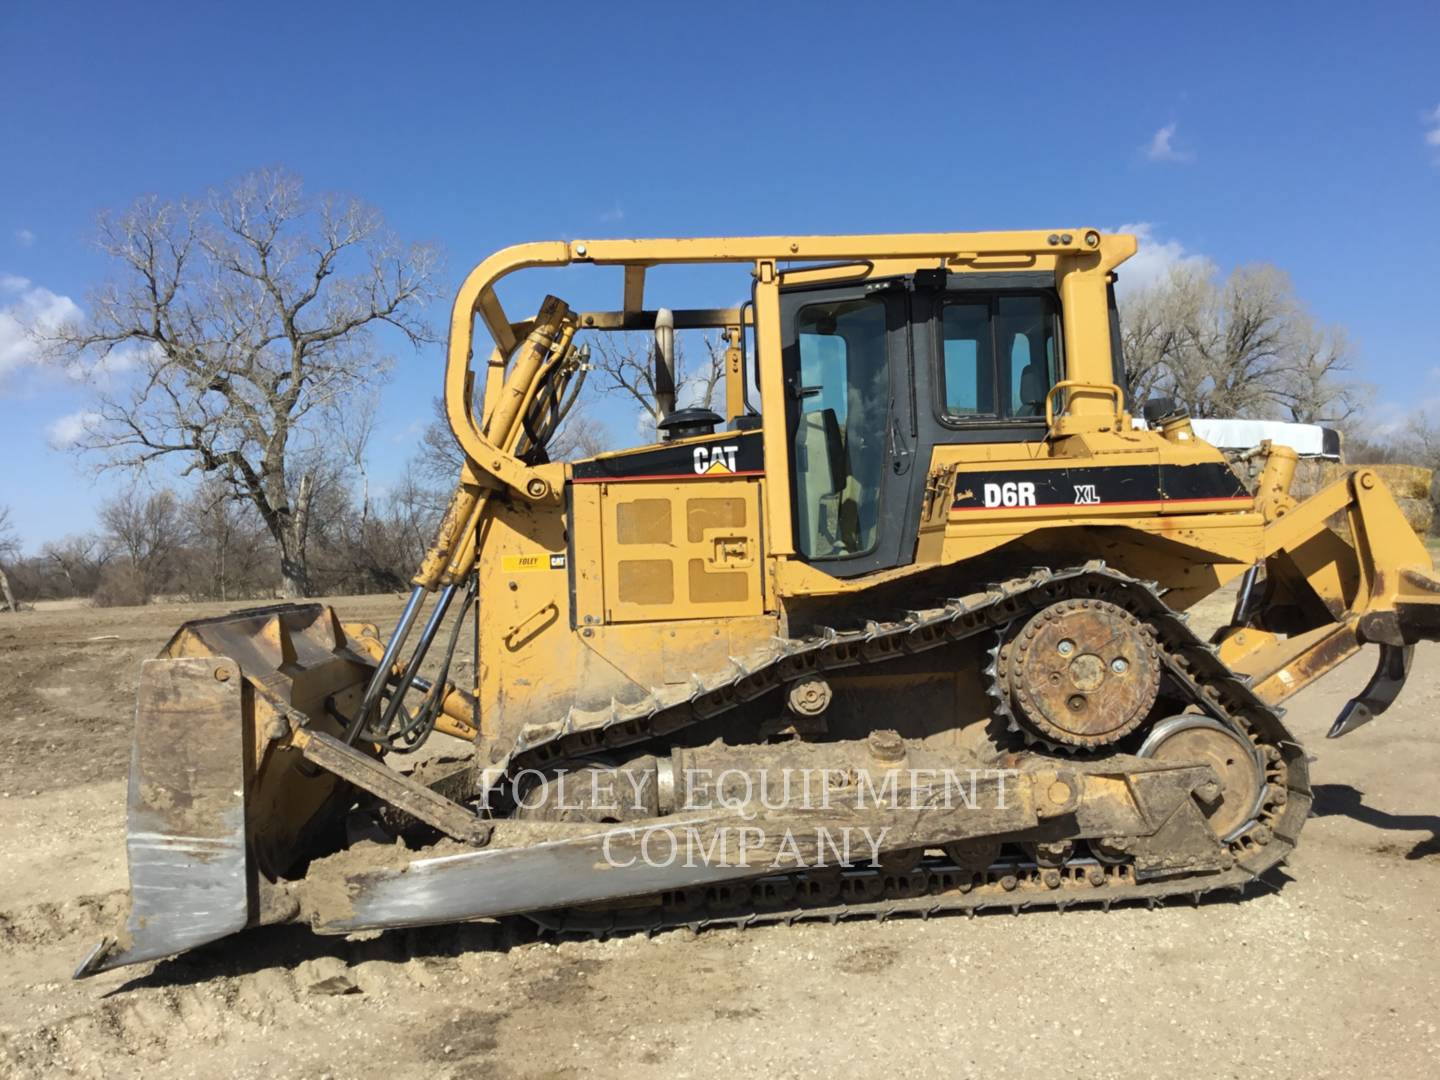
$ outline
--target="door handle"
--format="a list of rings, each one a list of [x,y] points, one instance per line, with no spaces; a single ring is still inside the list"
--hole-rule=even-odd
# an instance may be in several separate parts
[[[752,563],[748,538],[741,536],[715,536],[713,540],[712,556],[709,561],[712,566],[729,569],[747,567]]]

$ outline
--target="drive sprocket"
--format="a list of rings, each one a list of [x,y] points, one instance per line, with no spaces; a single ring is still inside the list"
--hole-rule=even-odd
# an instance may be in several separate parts
[[[1098,598],[1073,598],[1050,604],[1007,632],[998,651],[994,673],[996,698],[1024,735],[1056,748],[1093,749],[1110,746],[1135,730],[1147,718],[1159,692],[1161,663],[1153,631],[1125,608]]]

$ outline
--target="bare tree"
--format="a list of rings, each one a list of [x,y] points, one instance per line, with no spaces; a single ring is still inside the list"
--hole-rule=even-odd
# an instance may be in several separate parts
[[[327,409],[327,427],[331,433],[334,448],[345,468],[353,470],[360,480],[360,513],[363,519],[370,511],[370,481],[367,460],[369,445],[374,433],[376,424],[376,398],[372,395],[344,407],[333,405]]]
[[[1121,306],[1121,339],[1130,399],[1141,404],[1156,394],[1166,382],[1169,368],[1177,358],[1181,337],[1180,322],[1173,309],[1182,288],[1173,274],[1169,280],[1146,288],[1128,298]]]
[[[550,459],[556,461],[568,461],[595,456],[609,448],[609,441],[604,428],[594,417],[577,409],[558,429],[548,448]]]
[[[102,572],[109,558],[109,553],[98,537],[92,534],[69,535],[60,540],[46,543],[41,550],[41,557],[62,576],[66,585],[66,594],[73,597],[91,595],[97,586]]]
[[[626,333],[622,334],[596,334],[593,338],[591,363],[599,380],[600,393],[628,396],[657,423],[660,419],[653,355],[653,339],[646,334]],[[687,354],[684,338],[677,334],[675,344],[676,403],[680,407],[713,407],[718,389],[724,383],[726,346],[718,336],[707,334],[702,337],[704,355],[693,362]]]
[[[1266,414],[1273,403],[1274,384],[1282,366],[1291,295],[1288,278],[1272,266],[1239,267],[1217,293],[1213,291],[1188,313],[1180,368],[1188,375],[1199,374],[1202,380],[1188,395],[1199,416],[1253,416]]]
[[[429,482],[447,488],[455,483],[463,461],[463,453],[451,429],[443,399],[437,397],[432,400],[432,416],[422,432],[415,460],[417,471]]]
[[[1424,411],[1417,411],[1409,416],[1399,430],[1393,433],[1387,443],[1380,444],[1391,452],[1388,458],[1440,470],[1440,424]]]
[[[438,492],[425,489],[417,480],[412,470],[407,470],[396,485],[379,497],[369,513],[364,515],[351,514],[339,518],[342,526],[336,549],[345,563],[339,575],[339,582],[350,591],[404,591],[410,576],[421,560],[444,506]]]
[[[1275,418],[1335,422],[1350,418],[1364,398],[1364,388],[1341,377],[1353,366],[1353,352],[1342,329],[1321,330],[1297,298],[1287,275],[1270,265],[1241,266],[1222,282],[1217,282],[1214,267],[1207,265],[1176,267],[1163,281],[1121,301],[1122,340],[1134,400],[1143,401],[1154,392],[1171,395],[1194,416]]]
[[[1306,317],[1296,319],[1291,331],[1285,364],[1277,395],[1290,420],[1306,423],[1327,422],[1343,425],[1354,418],[1364,406],[1369,396],[1368,388],[1346,377],[1353,371],[1353,352],[1344,329],[1339,327],[1323,330]]]
[[[177,563],[187,538],[178,500],[170,490],[145,492],[136,487],[107,501],[100,508],[100,518],[107,537],[123,559],[139,602],[147,602],[154,593],[162,590],[173,582]]]
[[[460,471],[463,455],[450,427],[443,400],[436,397],[432,403],[433,416],[421,434],[415,465],[417,472],[426,480],[446,489],[435,494],[442,499],[446,498]],[[607,443],[604,429],[588,411],[589,402],[582,397],[547,444],[547,455],[551,461],[567,461],[593,456],[604,451]]]
[[[213,478],[201,484],[182,507],[189,547],[180,573],[186,592],[191,598],[212,598],[224,601],[274,590],[274,577],[264,573],[264,564],[270,557],[265,529],[250,503],[235,499],[223,481]]]
[[[12,591],[9,579],[5,572],[4,563],[19,555],[19,541],[11,520],[11,512],[9,506],[0,506],[0,590],[9,611],[18,612],[19,608]]]
[[[391,236],[378,212],[351,198],[305,198],[298,178],[281,172],[261,172],[200,203],[143,198],[124,214],[102,216],[98,244],[115,265],[115,278],[92,295],[88,322],[59,330],[49,341],[54,358],[93,377],[97,420],[79,445],[100,455],[105,466],[138,469],[173,455],[185,468],[217,477],[255,508],[277,546],[284,592],[291,597],[311,592],[308,551],[317,476],[312,467],[327,446],[322,415],[370,392],[389,367],[374,331],[389,325],[414,347],[433,338],[420,313],[432,293],[436,253],[426,246],[403,247]]]

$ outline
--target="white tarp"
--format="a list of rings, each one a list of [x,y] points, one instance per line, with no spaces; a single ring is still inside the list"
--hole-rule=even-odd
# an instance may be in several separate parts
[[[1338,440],[1332,431],[1327,447],[1326,430],[1322,425],[1273,421],[1238,419],[1191,419],[1192,427],[1198,436],[1220,449],[1241,450],[1257,447],[1265,440],[1291,448],[1303,456],[1338,457]]]
[[[1338,460],[1340,450],[1338,432],[1317,424],[1241,419],[1192,419],[1191,426],[1198,437],[1222,450],[1239,451],[1256,448],[1265,440],[1291,448],[1303,457],[1320,457]],[[1148,426],[1138,417],[1135,422],[1137,427]]]

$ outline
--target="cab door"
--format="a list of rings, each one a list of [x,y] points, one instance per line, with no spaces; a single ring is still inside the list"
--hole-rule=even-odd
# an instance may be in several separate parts
[[[910,339],[910,293],[902,281],[832,288],[782,290],[781,309],[795,545],[800,558],[835,576],[852,577],[908,563],[913,560],[916,534],[906,527],[915,493],[915,424]]]

